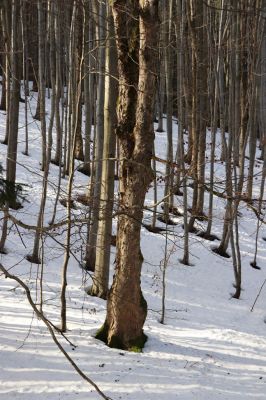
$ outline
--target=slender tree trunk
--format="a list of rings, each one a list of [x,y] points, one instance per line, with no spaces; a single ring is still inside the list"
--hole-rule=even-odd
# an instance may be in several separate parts
[[[97,97],[96,120],[96,132],[95,167],[95,176],[93,197],[92,206],[92,217],[86,252],[86,268],[92,271],[95,269],[96,248],[98,225],[100,206],[101,181],[102,169],[103,146],[104,138],[104,108],[105,86],[105,79],[104,75],[105,65],[105,43],[106,33],[105,24],[106,6],[102,1],[99,6],[99,71],[98,84]]]
[[[93,27],[90,0],[85,0],[84,5],[84,36],[85,34],[84,43],[84,101],[85,115],[84,113],[85,121],[85,135],[84,158],[84,165],[78,171],[82,172],[90,177],[91,171],[91,165],[90,167],[91,159],[91,127],[92,129],[93,97],[94,75],[92,72],[92,64],[94,59],[91,54],[93,47]]]
[[[44,69],[45,64],[44,41],[44,35],[45,19],[44,4],[42,0],[38,0],[38,26],[39,42],[39,46],[42,46],[42,49],[39,49],[39,88],[40,110],[41,131],[42,137],[42,168],[44,171],[43,178],[42,195],[39,212],[37,224],[38,230],[36,230],[33,249],[32,254],[28,255],[27,258],[29,262],[40,264],[41,260],[39,256],[40,245],[40,241],[42,233],[42,228],[44,220],[44,213],[47,195],[48,178],[52,144],[52,129],[50,125],[50,131],[47,144],[46,131],[45,99],[45,67]],[[52,118],[53,121],[53,115]]]
[[[20,4],[16,0],[12,0],[12,12],[11,45],[11,76],[10,99],[8,110],[9,115],[9,119],[7,122],[9,123],[8,130],[8,139],[7,162],[6,172],[7,180],[11,185],[15,184],[16,178],[17,145],[18,143],[18,129],[19,107],[20,88],[19,65],[19,49],[18,36],[20,24],[19,23],[19,12]],[[11,207],[16,207],[16,204],[10,204]]]
[[[106,298],[108,291],[110,253],[112,229],[112,213],[113,207],[114,185],[115,153],[116,147],[115,131],[116,115],[117,83],[115,76],[117,75],[116,66],[116,57],[114,37],[113,19],[110,14],[110,10],[108,6],[108,12],[107,28],[108,36],[106,47],[106,64],[105,89],[104,124],[103,166],[102,170],[99,223],[97,236],[95,270],[91,294],[95,295],[102,298]]]
[[[164,205],[164,215],[163,219],[166,224],[170,223],[169,222],[169,212],[172,211],[173,205],[173,136],[172,129],[173,107],[173,59],[172,36],[172,28],[173,0],[170,0],[164,5],[165,9],[164,15],[164,19],[167,23],[166,24],[165,43],[167,43],[165,54],[165,63],[166,85],[166,98],[167,96],[166,110],[167,122],[166,120],[167,128],[167,159],[165,175],[165,185],[164,194],[165,198]]]

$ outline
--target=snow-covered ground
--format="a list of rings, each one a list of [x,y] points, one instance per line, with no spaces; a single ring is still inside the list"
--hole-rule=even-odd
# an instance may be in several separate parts
[[[249,312],[266,275],[266,243],[262,238],[266,236],[265,225],[260,228],[258,244],[258,263],[260,271],[252,269],[249,264],[253,258],[256,227],[255,215],[241,202],[239,224],[243,270],[243,289],[240,301],[232,298],[234,277],[231,259],[226,259],[214,254],[210,249],[214,244],[194,235],[190,237],[191,266],[185,266],[178,261],[182,256],[183,242],[182,217],[174,218],[177,224],[168,235],[168,251],[170,256],[166,272],[166,313],[164,326],[160,323],[162,286],[162,264],[165,248],[165,234],[153,234],[142,228],[142,249],[144,258],[142,286],[149,310],[145,328],[148,341],[142,354],[131,353],[106,347],[103,343],[95,339],[94,335],[105,319],[105,301],[86,295],[83,287],[90,284],[90,278],[79,266],[86,236],[86,229],[73,228],[72,245],[73,255],[69,263],[67,297],[68,337],[76,348],[59,336],[60,342],[82,370],[97,383],[103,392],[112,399],[147,400],[231,400],[266,399],[266,325],[264,321],[266,313],[266,286],[262,291],[253,312]],[[6,279],[0,275],[0,398],[4,400],[54,400],[59,399],[80,400],[99,399],[98,393],[79,377],[56,347],[42,322],[35,317],[23,291],[14,281]],[[41,141],[40,124],[29,117],[30,157],[23,155],[24,145],[24,105],[21,103],[17,181],[25,184],[26,198],[23,209],[11,213],[26,224],[36,224],[42,186],[42,175],[40,171]],[[7,242],[8,254],[0,256],[0,262],[30,286],[34,300],[39,301],[38,287],[41,267],[28,262],[24,257],[32,251],[34,234],[17,226],[9,224],[10,231]],[[44,240],[44,314],[55,324],[59,323],[60,311],[59,293],[61,268],[63,261],[64,232],[58,230]],[[52,214],[58,179],[58,168],[51,164],[45,222],[47,226]],[[213,232],[220,237],[225,204],[223,200],[215,198]],[[73,194],[86,193],[89,181],[87,177],[76,171]],[[156,133],[156,154],[160,157],[165,157],[166,147],[166,133]],[[224,177],[224,165],[217,161],[215,171],[217,181]],[[0,111],[0,135],[3,140],[5,129],[5,113]],[[75,216],[85,215],[85,207],[76,202]],[[0,160],[5,164],[6,146],[0,144]],[[64,218],[65,208],[59,203],[57,220]],[[176,204],[182,211],[182,197],[175,197]],[[30,102],[33,113],[37,101],[33,96]],[[153,202],[151,189],[147,197],[147,205]],[[63,180],[62,198],[68,181]],[[254,194],[258,194],[260,179],[258,179]],[[145,212],[145,222],[149,221],[151,214]],[[260,171],[262,164],[257,162],[256,171]],[[157,169],[163,171],[164,165],[157,164]],[[174,137],[178,127],[174,121]],[[162,187],[158,194],[162,197]],[[49,117],[49,101],[47,108]]]

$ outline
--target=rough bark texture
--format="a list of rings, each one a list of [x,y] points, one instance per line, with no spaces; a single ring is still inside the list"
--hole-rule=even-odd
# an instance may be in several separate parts
[[[118,123],[117,133],[119,138],[120,150],[120,210],[123,214],[119,218],[116,264],[116,272],[107,303],[107,316],[104,326],[96,335],[110,346],[125,349],[139,351],[144,345],[146,338],[143,332],[143,326],[146,318],[147,310],[146,302],[142,294],[140,284],[141,268],[143,259],[140,248],[140,232],[145,195],[153,176],[151,166],[152,147],[154,139],[153,124],[153,118],[155,91],[155,74],[156,62],[155,51],[157,44],[158,1],[152,0],[130,0],[126,2],[118,1],[113,1],[113,11],[115,24],[118,53],[120,90],[119,92]]]

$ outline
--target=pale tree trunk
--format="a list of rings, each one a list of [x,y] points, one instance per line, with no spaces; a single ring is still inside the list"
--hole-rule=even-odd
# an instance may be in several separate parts
[[[266,95],[265,97],[266,89],[266,24],[264,19],[264,23],[262,27],[262,39],[260,55],[260,62],[259,67],[260,71],[259,78],[259,91],[258,95],[259,99],[258,104],[258,112],[259,132],[261,151],[261,158],[263,161],[263,165],[259,199],[258,210],[257,224],[254,256],[253,261],[249,264],[256,269],[261,269],[257,264],[257,257],[259,238],[259,231],[262,224],[260,218],[262,210],[263,204],[263,198],[265,190],[266,168]],[[266,3],[263,9],[263,17],[266,18]]]
[[[123,5],[117,0],[113,3],[113,9],[117,41],[119,66],[119,92],[118,125],[117,132],[120,142],[120,213],[118,225],[116,264],[116,274],[108,297],[107,308],[107,315],[104,325],[96,336],[112,347],[138,351],[143,347],[146,337],[143,332],[143,327],[147,312],[147,304],[143,297],[140,285],[141,270],[143,259],[140,248],[140,233],[144,202],[147,189],[153,178],[151,162],[154,138],[153,126],[154,106],[154,101],[156,90],[156,80],[155,73],[157,69],[156,53],[158,26],[158,0],[137,0],[128,1]]]
[[[84,57],[84,102],[85,132],[84,159],[84,165],[79,168],[79,171],[89,176],[90,176],[91,172],[91,156],[90,154],[91,148],[90,144],[91,140],[92,116],[93,108],[93,97],[94,75],[92,72],[92,70],[94,59],[92,56],[93,42],[93,20],[91,10],[91,0],[85,0],[84,3]]]
[[[197,35],[199,24],[196,20],[201,17],[196,13],[197,7],[199,3],[198,0],[191,0],[187,6],[187,17],[189,29],[189,36],[191,48],[191,111],[191,130],[190,135],[192,140],[191,163],[191,174],[194,182],[193,187],[193,194],[191,216],[188,226],[190,232],[194,232],[194,224],[196,217],[198,193],[198,183],[197,179],[198,175],[198,155],[199,137],[198,133],[200,118],[199,111],[200,113],[199,100],[199,92],[198,71],[199,67],[197,62],[198,44]]]
[[[1,51],[1,64],[0,69],[1,67],[2,83],[2,92],[1,97],[0,110],[6,110],[7,108],[6,87],[7,81],[6,76],[7,78],[8,66],[8,54],[6,50],[7,44],[7,36],[5,20],[5,9],[4,7],[0,9],[1,32],[1,47],[0,45]]]
[[[10,103],[11,89],[11,72],[12,66],[11,62],[12,58],[11,49],[11,27],[12,23],[11,16],[11,9],[9,4],[7,0],[4,0],[4,7],[2,10],[1,19],[3,35],[3,39],[5,44],[5,53],[6,58],[5,69],[5,103],[7,113],[6,124],[5,137],[2,143],[8,145],[9,131],[10,118],[11,112],[10,114],[10,109],[11,101]]]
[[[38,77],[39,93],[38,97],[39,105],[39,118],[41,121],[42,150],[41,170],[44,171],[47,161],[47,140],[46,135],[45,112],[45,96],[46,92],[45,71],[45,34],[46,30],[45,19],[45,9],[44,11],[45,4],[43,0],[38,0],[38,42],[38,69],[39,73]]]
[[[60,10],[58,6],[56,1],[52,3],[52,10],[54,10],[54,15],[51,17],[53,26],[52,29],[52,40],[55,40],[59,45],[59,47],[55,47],[55,89],[55,111],[56,133],[56,144],[55,155],[52,161],[52,163],[61,167],[62,151],[62,134],[63,136],[62,125],[60,115],[60,98],[62,91],[62,75],[61,71],[62,65],[61,61],[62,57],[61,51],[62,41],[62,37],[60,27],[60,16],[62,17]],[[63,120],[63,111],[62,113],[62,122]]]
[[[41,261],[39,255],[40,240],[42,234],[41,230],[43,225],[44,219],[44,214],[47,195],[48,178],[52,144],[52,137],[51,126],[50,129],[50,134],[48,138],[48,144],[46,137],[46,126],[45,103],[45,93],[46,89],[45,84],[45,59],[44,46],[45,24],[45,19],[44,4],[42,0],[38,0],[38,24],[39,46],[39,88],[40,110],[41,131],[42,139],[42,168],[44,171],[43,178],[42,195],[39,212],[37,223],[38,230],[36,230],[33,249],[32,253],[27,256],[28,261],[39,264]]]
[[[221,59],[222,55],[221,51],[222,37],[224,33],[224,4],[224,0],[222,0],[221,7],[223,8],[219,14],[219,25],[217,37],[215,42],[218,42],[218,48],[216,53],[214,57],[214,65],[215,67],[213,75],[214,87],[214,95],[212,112],[211,121],[211,156],[210,163],[211,161],[210,169],[209,200],[208,223],[206,231],[203,235],[206,239],[214,239],[211,235],[211,231],[213,219],[213,198],[214,180],[215,158],[217,126],[218,126],[218,115],[219,93],[219,76],[221,68]],[[210,28],[212,26],[210,18],[209,24]]]
[[[84,36],[83,31],[83,14],[79,6],[77,8],[76,26],[75,33],[76,37],[75,44],[76,42],[75,48],[76,46],[75,57],[75,75],[74,79],[76,80],[76,89],[81,84],[80,79],[82,79],[82,74],[83,60],[82,56],[83,52],[83,40]],[[76,132],[75,133],[75,144],[74,142],[75,150],[75,157],[77,160],[84,161],[83,142],[82,134],[81,130],[82,124],[82,98],[75,95],[74,98],[73,106],[76,110],[76,114],[75,128]],[[74,116],[74,109],[73,114]]]
[[[205,13],[206,15],[206,9],[202,1],[197,0],[195,9],[197,21],[195,28],[195,34],[197,38],[197,63],[198,95],[198,99],[199,129],[198,133],[199,137],[198,148],[197,185],[198,183],[197,201],[196,212],[197,218],[201,218],[204,214],[203,206],[204,208],[205,163],[206,137],[206,130],[208,118],[207,86],[207,77],[208,73],[207,62],[207,42],[206,27],[207,23]]]
[[[180,196],[184,195],[180,189],[181,183],[181,170],[183,166],[184,159],[183,133],[185,125],[184,117],[183,96],[184,70],[183,65],[184,39],[183,41],[184,29],[184,24],[185,4],[181,0],[176,0],[176,8],[175,31],[176,41],[177,55],[176,62],[177,66],[176,70],[177,76],[177,94],[178,130],[178,139],[175,159],[177,168],[175,172],[174,181],[174,194]],[[182,126],[180,128],[180,120]]]
[[[166,106],[167,122],[167,159],[165,175],[165,187],[164,194],[165,198],[164,205],[164,213],[163,220],[167,225],[169,222],[169,212],[173,211],[173,145],[172,128],[173,106],[173,59],[172,36],[172,28],[173,0],[169,0],[165,6],[166,9],[164,13],[165,27],[166,30],[165,35],[166,36],[165,43],[167,43],[165,54],[165,63],[166,85],[166,91],[167,101]]]
[[[99,221],[97,236],[95,270],[91,294],[102,298],[106,298],[108,291],[110,252],[112,229],[112,213],[113,207],[114,185],[115,156],[116,142],[115,134],[116,112],[117,88],[117,80],[114,78],[117,74],[116,67],[116,54],[114,36],[113,19],[110,14],[110,9],[107,5],[108,17],[107,24],[108,38],[106,44],[106,59],[105,92],[104,117],[104,135],[103,158],[100,204]]]
[[[60,330],[64,333],[67,329],[67,305],[66,294],[68,281],[67,278],[68,265],[69,263],[71,252],[71,227],[72,229],[71,220],[72,217],[71,212],[71,205],[73,184],[74,180],[75,166],[75,156],[76,150],[75,145],[77,142],[77,136],[80,134],[78,125],[79,123],[78,117],[74,119],[75,123],[71,137],[72,139],[72,143],[69,162],[69,175],[67,191],[67,215],[66,215],[68,223],[66,233],[65,243],[64,248],[65,248],[64,259],[61,274],[61,289],[60,296],[61,308],[60,313],[61,319]],[[82,64],[84,55],[82,51],[78,60],[79,63],[76,66],[79,73],[76,77],[77,87],[76,86],[77,92],[75,93],[76,103],[76,110],[75,115],[77,116],[80,105],[81,98],[82,92]],[[73,18],[75,15],[74,9],[72,16],[72,20],[71,24],[73,24]],[[75,31],[71,29],[71,33],[75,35]],[[83,51],[84,50],[84,46],[82,46]]]
[[[50,79],[52,91],[51,102],[51,106],[50,119],[48,128],[48,132],[47,163],[49,164],[51,159],[51,155],[53,139],[53,134],[52,136],[53,130],[55,117],[56,107],[56,56],[55,35],[54,16],[55,12],[54,11],[54,2],[50,0],[47,6],[48,32],[49,44],[47,52],[49,51],[49,61]]]
[[[164,132],[163,116],[165,100],[165,88],[166,84],[165,75],[165,49],[167,45],[167,38],[165,34],[165,18],[161,18],[164,20],[160,25],[160,37],[159,39],[161,44],[161,48],[159,51],[158,72],[157,85],[157,101],[158,121],[158,125],[157,132]],[[159,8],[159,13],[163,16],[165,12],[165,0],[161,0]]]
[[[23,79],[24,95],[25,107],[24,105],[25,121],[25,149],[23,154],[28,156],[29,152],[28,145],[29,147],[28,132],[28,107],[29,85],[29,63],[28,56],[29,58],[28,51],[28,35],[27,16],[26,17],[27,10],[26,3],[22,0],[20,5],[21,11],[21,28],[22,36],[23,58]]]
[[[1,11],[1,17],[3,37],[5,44],[4,48],[6,53],[5,58],[5,71],[3,70],[5,74],[5,80],[2,80],[2,85],[5,85],[6,89],[1,88],[4,93],[6,98],[2,97],[2,102],[7,112],[5,138],[2,144],[8,144],[8,158],[11,153],[13,159],[7,158],[7,172],[6,179],[11,182],[9,183],[14,186],[16,175],[17,140],[18,132],[18,123],[19,101],[19,86],[17,77],[18,69],[18,61],[17,59],[18,55],[13,51],[18,48],[17,41],[17,35],[16,31],[18,22],[18,14],[19,12],[16,5],[12,2],[12,20],[10,24],[9,17],[11,14],[5,1],[4,6]],[[2,227],[2,231],[0,243],[0,253],[5,254],[6,252],[5,247],[8,231],[8,213],[9,205],[7,201],[3,208],[4,215]],[[13,129],[11,133],[10,129],[10,120],[11,104],[10,99],[11,93],[14,101],[12,110],[18,112],[14,117]],[[10,205],[16,208],[16,202]],[[12,133],[11,141],[9,143],[9,137]],[[16,152],[10,153],[12,148]],[[10,74],[12,79],[10,87]],[[11,58],[11,64],[9,67],[9,61]],[[10,36],[10,26],[11,28],[11,39]],[[14,10],[15,15],[13,15]]]
[[[104,72],[105,68],[105,44],[106,32],[105,23],[106,7],[103,1],[99,6],[99,65],[98,86],[97,95],[96,118],[96,130],[95,167],[94,189],[92,203],[92,214],[91,225],[89,230],[88,241],[86,251],[86,268],[92,271],[95,269],[96,247],[97,236],[100,207],[101,180],[102,170],[103,145],[104,139],[104,112],[105,82]]]
[[[235,54],[230,47],[228,50],[229,54],[228,56],[229,60],[228,62],[229,66],[228,71],[229,91],[228,95],[229,99],[228,106],[228,124],[229,128],[228,139],[228,144],[226,154],[226,189],[227,199],[225,212],[224,219],[223,229],[221,241],[218,247],[213,250],[218,253],[218,254],[225,257],[229,257],[227,250],[230,238],[231,238],[231,245],[234,241],[234,237],[230,237],[233,235],[233,203],[232,196],[233,192],[232,171],[232,167],[234,159],[233,156],[234,147],[235,123],[235,110],[234,106],[235,92],[234,80],[235,72]],[[229,40],[231,39],[230,44],[233,43],[234,33],[234,24],[232,19],[234,15],[231,18],[230,31],[230,35]]]
[[[260,48],[263,42],[264,26],[265,22],[260,13],[255,16],[253,16],[252,23],[253,32],[252,33],[252,40],[249,47],[251,54],[252,59],[250,67],[250,77],[249,81],[251,82],[251,96],[249,108],[249,125],[248,123],[249,131],[249,163],[247,185],[247,196],[249,200],[251,200],[253,191],[254,167],[256,155],[257,135],[257,124],[258,118],[257,114],[258,104],[258,97],[259,93],[258,88],[260,67],[259,63],[261,54]],[[256,0],[256,8],[260,8],[261,4],[260,0]]]
[[[16,180],[16,167],[17,155],[18,133],[19,104],[20,88],[19,65],[19,55],[18,30],[20,26],[19,21],[19,10],[20,6],[18,1],[12,0],[12,13],[11,36],[11,77],[10,96],[10,100],[8,110],[9,115],[8,136],[7,164],[6,171],[7,181],[12,185],[14,185]],[[16,208],[17,204],[10,204],[10,206]]]
[[[19,22],[20,4],[14,0],[12,0],[12,7],[11,32],[11,45],[10,47],[11,53],[10,57],[11,61],[11,77],[10,94],[8,94],[7,121],[7,127],[6,131],[8,148],[7,149],[6,176],[7,183],[12,192],[15,192],[16,172],[17,151],[18,139],[18,129],[19,107],[20,88],[19,65],[19,55],[18,50],[19,48],[18,37],[20,25]],[[4,217],[2,229],[2,233],[0,243],[0,252],[5,254],[5,244],[7,236],[8,220],[7,216],[9,207],[16,209],[20,207],[20,206],[15,197],[13,199],[7,200],[4,206]],[[8,8],[6,8],[6,18],[8,15]],[[8,6],[5,2],[5,7],[9,7]],[[9,81],[8,84],[8,93],[9,91]]]
[[[66,233],[66,237],[64,247],[65,248],[64,259],[61,274],[61,289],[60,296],[61,308],[60,313],[61,319],[60,328],[61,332],[65,332],[67,329],[67,307],[66,294],[68,281],[67,280],[67,274],[69,261],[71,253],[71,227],[72,229],[71,220],[72,217],[71,212],[71,204],[73,184],[74,178],[75,168],[75,148],[74,143],[76,143],[76,136],[78,131],[77,127],[78,121],[76,118],[75,125],[73,132],[73,145],[71,148],[70,160],[69,165],[69,175],[67,191],[67,215],[66,215],[68,223]],[[80,75],[79,79],[79,83],[77,87],[77,93],[76,93],[78,101],[76,105],[77,109],[79,106],[79,102],[81,95],[81,75]],[[81,74],[81,67],[79,66],[79,70]]]
[[[62,151],[63,133],[63,129],[64,113],[65,111],[63,103],[64,90],[62,86],[62,56],[61,51],[62,37],[60,29],[60,17],[59,10],[55,1],[52,4],[53,15],[51,16],[53,25],[52,30],[54,35],[55,35],[54,39],[59,43],[59,48],[55,48],[55,88],[54,86],[55,93],[55,112],[56,134],[56,144],[55,155],[51,162],[59,166],[58,171],[58,176],[57,191],[54,205],[53,212],[51,219],[49,223],[51,226],[53,224],[56,216],[56,212],[61,189],[62,169]],[[60,98],[62,94],[62,106],[61,108],[62,112],[60,117]]]
[[[244,181],[244,168],[246,148],[248,137],[248,129],[247,131],[248,123],[248,113],[249,111],[247,106],[249,97],[248,92],[248,88],[250,80],[248,79],[247,56],[247,49],[246,51],[247,46],[241,46],[240,52],[241,56],[241,63],[240,70],[241,68],[240,89],[240,115],[241,123],[240,121],[239,140],[239,148],[240,156],[239,165],[240,171],[243,171],[243,179]],[[247,18],[241,18],[240,25],[240,31],[241,31],[240,35],[243,39],[247,34],[247,21],[246,23]],[[243,182],[242,181],[241,187],[242,191]],[[241,182],[241,178],[240,176],[239,185]]]
[[[178,132],[179,150],[178,155],[179,159],[178,161],[178,165],[181,170],[182,174],[178,173],[183,179],[183,210],[184,232],[184,252],[183,257],[181,261],[184,265],[189,265],[189,242],[188,219],[188,210],[187,187],[187,180],[184,156],[184,133],[185,117],[183,100],[184,86],[184,64],[183,66],[184,58],[184,42],[183,38],[184,32],[185,8],[185,4],[182,0],[178,0],[178,17],[180,22],[178,39],[179,41],[178,59],[179,85],[178,84],[179,89],[178,96],[179,100],[178,109]]]
[[[76,102],[77,86],[76,88],[77,81],[75,78],[75,62],[76,48],[77,10],[77,4],[76,0],[75,0],[73,4],[69,33],[65,39],[69,42],[65,44],[68,47],[66,55],[67,77],[67,108],[65,130],[65,139],[64,150],[66,153],[66,146],[67,148],[67,152],[64,156],[64,171],[63,176],[69,173],[69,171],[71,160],[72,148],[75,147],[75,143],[73,139],[74,135],[75,126],[77,111]]]
[[[266,146],[266,94],[265,96],[266,90],[266,24],[264,21],[264,31],[261,48],[261,54],[260,75],[260,79],[259,102],[259,122],[260,132],[261,152],[261,158],[265,164],[266,154],[265,150]],[[265,3],[263,14],[264,18],[266,18],[266,5]]]

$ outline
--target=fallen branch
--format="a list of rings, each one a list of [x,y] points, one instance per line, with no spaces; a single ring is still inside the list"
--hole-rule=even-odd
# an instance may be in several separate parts
[[[0,270],[4,273],[5,277],[15,281],[25,290],[28,301],[38,318],[41,319],[46,326],[54,342],[65,357],[80,376],[95,389],[102,398],[106,400],[111,400],[111,398],[106,396],[100,389],[77,365],[74,361],[64,349],[56,337],[56,336],[52,327],[53,326],[50,322],[38,309],[34,303],[32,299],[29,287],[19,278],[17,276],[10,274],[8,270],[0,263]]]

